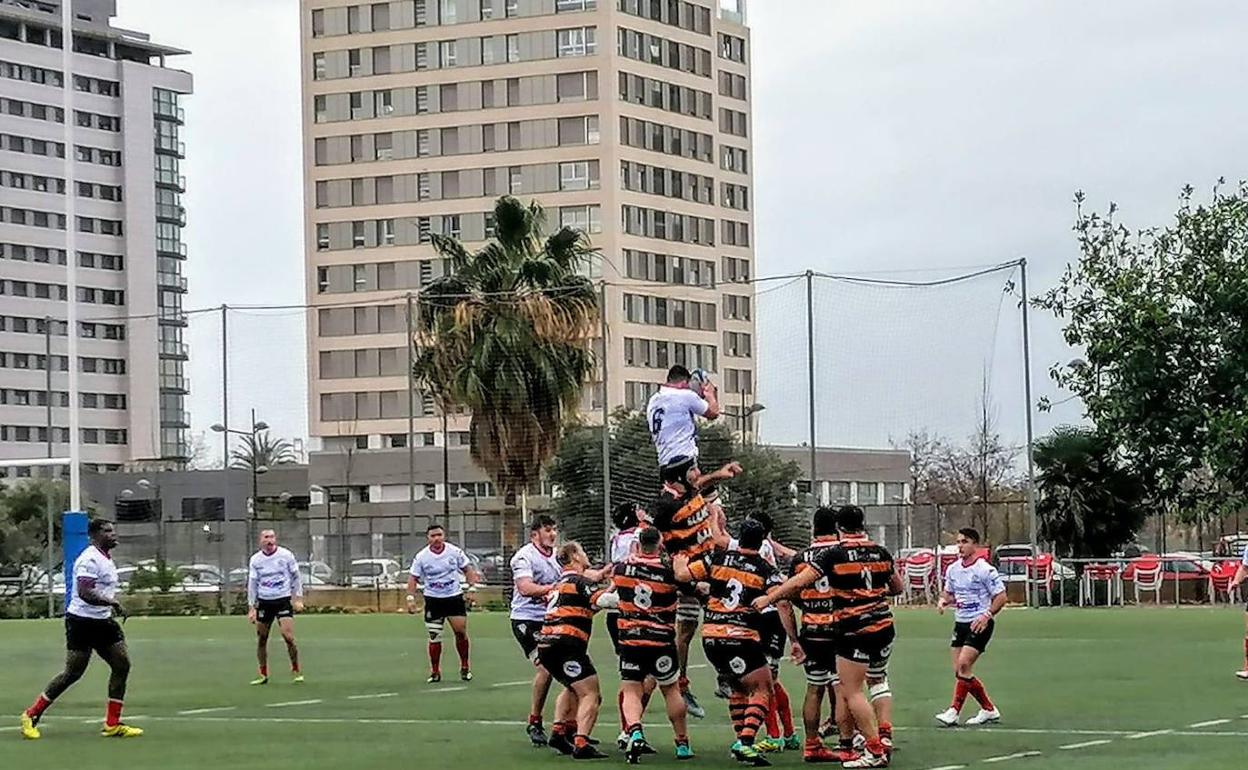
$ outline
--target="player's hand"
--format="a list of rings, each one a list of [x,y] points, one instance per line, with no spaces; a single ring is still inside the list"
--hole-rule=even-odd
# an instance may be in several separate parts
[[[979,616],[972,622],[970,627],[973,632],[978,634],[984,631],[987,627],[992,618],[990,614],[986,613]]]
[[[115,613],[120,616],[124,621],[128,616],[122,604],[118,601],[114,601],[111,605],[112,608]]]
[[[937,606],[938,614],[943,615],[945,611],[947,605],[945,600],[943,597],[938,600]]]
[[[731,478],[735,477],[743,472],[743,466],[738,462],[734,461],[728,463],[723,467],[723,471]]]
[[[292,607],[295,612],[302,612],[304,608],[304,601],[300,598],[292,599]]]
[[[406,607],[408,614],[416,614],[416,604],[414,595],[409,594],[406,598]]]
[[[250,624],[254,625],[257,621],[257,613],[255,607],[251,607],[248,611],[247,617]]]
[[[792,662],[796,665],[801,665],[806,661],[807,657],[800,643],[795,641],[791,643],[791,656]]]
[[[752,603],[752,605],[755,610],[760,612],[771,605],[771,598],[766,595],[756,598]]]
[[[703,392],[704,396],[708,394],[714,396],[718,394],[718,389],[714,382],[708,379],[703,384]]]

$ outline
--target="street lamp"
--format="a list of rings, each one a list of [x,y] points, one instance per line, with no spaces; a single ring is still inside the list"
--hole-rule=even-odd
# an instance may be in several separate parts
[[[766,409],[765,405],[755,402],[741,412],[734,412],[730,410],[721,410],[721,414],[734,418],[738,421],[738,431],[741,438],[742,445],[744,445],[747,428],[747,420],[754,415]]]
[[[252,484],[252,496],[251,500],[252,518],[254,518],[258,504],[258,474],[265,473],[270,469],[264,465],[256,465],[258,459],[259,449],[258,433],[266,431],[271,427],[265,422],[256,420],[255,410],[251,409],[251,422],[252,426],[250,431],[230,429],[219,423],[213,424],[210,428],[213,432],[230,434],[250,437],[250,445],[251,455],[249,464],[251,472]],[[224,463],[228,465],[229,458],[224,458]]]

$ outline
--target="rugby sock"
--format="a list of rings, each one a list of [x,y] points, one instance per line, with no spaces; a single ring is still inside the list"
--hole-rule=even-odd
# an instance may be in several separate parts
[[[745,710],[741,733],[741,741],[745,744],[752,744],[758,730],[765,720],[769,707],[769,698],[767,692],[751,694],[748,699],[748,704]]]
[[[541,714],[529,714],[529,725],[542,725],[543,719]]]
[[[878,729],[881,739],[886,739],[891,740],[893,737],[893,727],[891,723],[887,722],[879,722]]]
[[[688,693],[690,689],[690,683],[688,678],[682,675],[678,680],[678,685],[680,693]]]
[[[689,746],[689,739],[687,735],[679,734],[675,736],[674,742],[676,746]]]
[[[469,637],[465,634],[461,636],[456,636],[456,647],[460,662],[461,671],[467,672],[470,668],[469,658],[470,646]]]
[[[263,665],[259,667],[259,676],[268,678],[268,665]]]
[[[970,693],[984,710],[994,710],[994,707],[981,681],[977,678],[973,678],[966,683]]]
[[[622,690],[617,695],[617,702],[621,727],[623,731],[628,732],[628,724],[624,714],[624,694]]]
[[[647,710],[653,691],[649,692],[643,692],[641,700],[642,711],[643,713]]]
[[[888,753],[887,748],[878,737],[876,738],[867,740],[866,745],[867,750],[872,754],[876,756],[882,756]]]
[[[731,720],[735,734],[740,737],[744,720],[744,716],[747,704],[747,699],[743,696],[734,693],[729,699],[729,711]]]
[[[785,737],[795,735],[795,729],[790,700],[787,691],[781,683],[776,682],[773,689],[773,702]]]
[[[577,734],[574,738],[574,745],[576,749],[583,749],[589,747],[589,739],[587,735]]]
[[[765,717],[764,724],[769,738],[776,739],[780,739],[780,732],[777,717],[777,709],[775,699],[771,699]]]
[[[26,714],[33,719],[38,719],[53,703],[45,694],[41,693],[30,707],[26,710]]]
[[[956,711],[961,710],[967,698],[970,694],[970,688],[969,683],[971,680],[960,677],[956,677],[956,682],[953,700],[950,707]]]
[[[430,661],[431,673],[436,674],[440,674],[440,661],[442,650],[442,642],[428,642],[428,653]]]
[[[109,699],[107,703],[105,725],[111,727],[120,724],[123,705],[123,701],[114,699]]]

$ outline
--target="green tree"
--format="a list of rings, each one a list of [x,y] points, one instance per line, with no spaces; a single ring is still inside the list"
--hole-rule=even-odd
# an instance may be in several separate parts
[[[1220,180],[1207,204],[1195,204],[1191,187],[1183,189],[1173,223],[1134,232],[1118,221],[1115,205],[1104,215],[1084,212],[1084,195],[1076,195],[1079,257],[1066,271],[1057,286],[1036,302],[1063,322],[1066,342],[1083,351],[1083,359],[1051,368],[1052,379],[1082,399],[1091,420],[1145,486],[1146,496],[1156,505],[1189,518],[1202,512],[1226,511],[1241,504],[1248,489],[1248,335],[1248,184],[1227,192]]]
[[[62,481],[31,480],[0,484],[0,569],[12,573],[24,566],[42,564],[47,544],[46,519],[50,494],[53,508],[59,514],[54,517],[54,543],[59,541],[61,523],[59,513],[67,496],[67,487]]]
[[[1144,522],[1148,512],[1144,499],[1144,486],[1136,475],[1120,464],[1112,442],[1092,428],[1060,426],[1036,443],[1034,457],[1037,473],[1037,512],[1042,540],[1053,542],[1058,555],[1080,558],[1105,558],[1131,541]]]
[[[752,511],[763,511],[773,516],[777,539],[793,546],[805,545],[809,538],[808,515],[796,504],[794,486],[802,471],[795,463],[783,460],[770,448],[735,445],[729,425],[716,422],[702,425],[699,436],[700,466],[705,470],[713,470],[734,459],[742,463],[745,473],[721,486],[722,497],[731,527]],[[591,552],[602,553],[606,525],[603,508],[602,427],[575,423],[567,429],[563,442],[548,469],[548,480],[560,490],[551,507],[566,537],[578,540]],[[649,508],[659,495],[656,452],[643,414],[618,409],[610,419],[611,505],[626,501]]]
[[[522,489],[536,487],[542,468],[555,454],[567,416],[575,411],[595,366],[589,343],[599,330],[598,298],[592,283],[577,271],[587,268],[595,253],[585,233],[565,226],[547,237],[545,212],[535,202],[526,207],[514,197],[498,199],[493,212],[495,238],[473,254],[455,237],[433,235],[433,247],[450,265],[449,273],[420,292],[414,373],[420,387],[431,393],[444,411],[464,406],[471,412],[470,449],[472,460],[489,474],[510,504]]]
[[[242,446],[235,448],[231,454],[231,467],[250,471],[254,468],[265,467],[270,468],[280,465],[294,464],[298,460],[293,445],[288,439],[272,437],[267,429],[253,435],[240,435]]]

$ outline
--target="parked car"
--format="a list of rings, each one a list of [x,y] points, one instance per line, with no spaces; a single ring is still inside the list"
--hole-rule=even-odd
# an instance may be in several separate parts
[[[510,574],[508,557],[497,551],[486,551],[484,552],[469,552],[470,558],[476,559],[474,566],[480,573],[485,583],[493,585],[510,583]]]
[[[350,574],[349,585],[353,587],[380,588],[390,588],[399,586],[405,579],[402,568],[396,560],[385,558],[367,558],[352,560],[350,567]]]
[[[298,568],[306,575],[310,574],[316,577],[325,584],[332,584],[334,581],[334,570],[326,562],[317,560],[311,561],[298,561]]]
[[[999,546],[995,550],[995,560],[997,568],[1004,581],[1009,582],[1025,582],[1027,578],[1027,570],[1028,562],[1033,556],[1032,547],[1028,544],[1008,544]],[[1074,569],[1053,559],[1053,576],[1055,580],[1073,580],[1077,576]]]

